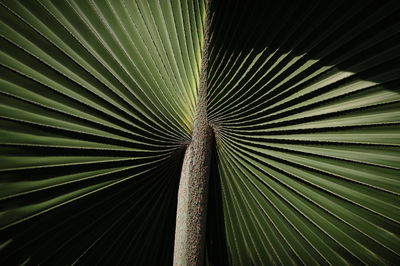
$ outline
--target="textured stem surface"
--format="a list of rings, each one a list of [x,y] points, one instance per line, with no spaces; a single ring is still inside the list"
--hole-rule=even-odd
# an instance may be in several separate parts
[[[208,192],[208,182],[210,170],[211,154],[213,139],[213,134],[211,129],[208,124],[207,113],[207,77],[208,57],[209,35],[209,8],[210,4],[208,3],[206,11],[206,15],[202,56],[200,83],[198,95],[198,101],[192,137],[192,140],[185,153],[180,180],[178,195],[178,201],[176,221],[174,256],[174,265],[203,265],[205,232]]]

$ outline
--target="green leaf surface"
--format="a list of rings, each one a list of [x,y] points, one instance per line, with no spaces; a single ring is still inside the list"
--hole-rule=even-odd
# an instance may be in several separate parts
[[[211,2],[211,28],[208,77],[208,116],[215,135],[209,193],[205,261],[206,265],[396,265],[400,260],[400,8],[399,1],[264,1],[216,0]],[[0,0],[0,265],[172,265],[178,184],[184,151],[190,140],[195,116],[199,83],[206,1],[84,0],[52,0],[30,1]]]
[[[0,4],[1,23],[0,120],[0,200],[1,264],[90,264],[97,263],[128,264],[136,263],[165,265],[171,263],[172,257],[177,188],[183,145],[189,140],[196,102],[202,40],[203,3],[188,1],[149,1],[5,1]]]
[[[396,264],[400,257],[400,208],[400,151],[399,66],[400,52],[398,44],[400,6],[394,1],[382,3],[370,1],[334,1],[329,3],[312,1],[250,1],[215,1],[213,8],[211,67],[209,78],[209,116],[216,129],[218,168],[221,191],[219,213],[222,217],[224,232],[217,236],[209,234],[208,248],[215,265],[229,264],[236,265],[343,265],[347,264],[386,265]],[[212,250],[224,246],[224,256]]]

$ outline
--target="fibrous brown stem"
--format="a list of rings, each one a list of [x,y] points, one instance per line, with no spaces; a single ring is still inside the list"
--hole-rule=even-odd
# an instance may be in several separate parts
[[[178,201],[176,223],[174,254],[173,265],[202,265],[203,263],[205,232],[208,192],[208,182],[210,170],[210,164],[213,136],[213,132],[208,124],[207,113],[207,77],[208,57],[209,35],[209,8],[210,4],[208,3],[206,11],[206,15],[202,56],[200,83],[198,94],[198,101],[191,143],[189,145],[185,153],[180,180],[178,195]]]

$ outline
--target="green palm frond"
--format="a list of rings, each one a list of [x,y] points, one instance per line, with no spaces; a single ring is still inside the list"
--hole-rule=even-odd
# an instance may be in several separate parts
[[[170,261],[172,257],[176,197],[182,145],[189,140],[195,108],[202,40],[202,17],[204,6],[203,2],[182,1],[2,1],[1,8],[1,134],[1,174],[0,194],[2,205],[1,220],[1,259],[9,263],[21,263],[28,258],[30,264],[40,263],[109,262],[127,263],[131,260],[164,264]],[[153,251],[157,256],[149,256]]]
[[[210,119],[219,129],[219,141],[217,146],[218,164],[222,190],[222,202],[228,254],[232,264],[247,265],[333,264],[362,263],[373,265],[390,264],[399,260],[400,248],[399,234],[400,152],[400,90],[399,4],[395,2],[381,3],[354,2],[350,7],[348,2],[320,3],[309,1],[290,3],[279,1],[272,3],[243,3],[239,1],[215,1],[215,13],[213,20],[213,44],[209,99]]]
[[[330,1],[227,1],[212,1],[208,93],[208,115],[216,136],[210,180],[205,262],[211,265],[284,265],[345,264],[394,265],[400,261],[400,34],[400,6],[398,1]],[[89,0],[85,1],[24,1],[2,0],[0,4],[1,31],[0,58],[0,260],[1,265],[38,264],[167,265],[172,263],[178,185],[184,151],[191,138],[199,84],[206,3],[202,1]]]

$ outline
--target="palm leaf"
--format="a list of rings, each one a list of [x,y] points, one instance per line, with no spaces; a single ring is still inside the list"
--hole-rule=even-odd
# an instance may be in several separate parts
[[[166,264],[172,257],[176,197],[182,144],[189,140],[195,107],[200,59],[203,3],[182,2],[110,1],[2,1],[1,52],[1,173],[1,259],[7,263],[56,264],[107,262],[127,263],[131,261]]]
[[[399,3],[354,2],[350,8],[348,2],[318,3],[310,1],[287,3],[281,1],[269,2],[215,1],[213,24],[213,44],[209,99],[210,120],[219,129],[217,150],[225,233],[227,256],[230,263],[240,265],[283,264],[330,264],[361,263],[373,265],[392,264],[399,260],[400,249],[399,234],[399,167],[400,163],[399,114],[399,15]]]
[[[211,34],[208,86],[208,115],[216,136],[210,183],[207,229],[206,263],[218,265],[329,264],[396,264],[400,257],[399,222],[400,166],[399,51],[400,5],[395,1],[314,2],[246,1],[212,1]],[[0,260],[4,265],[25,264],[123,264],[164,265],[172,262],[178,184],[184,149],[191,137],[199,86],[205,3],[200,1],[21,1],[1,0],[0,138],[1,150],[0,173]]]

